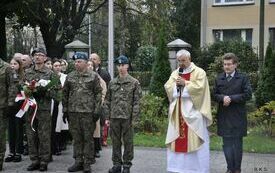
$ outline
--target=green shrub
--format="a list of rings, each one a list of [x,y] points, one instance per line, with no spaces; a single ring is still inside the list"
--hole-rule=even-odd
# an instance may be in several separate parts
[[[137,50],[136,57],[135,57],[133,62],[135,67],[135,70],[142,71],[150,71],[152,70],[152,66],[155,59],[156,59],[157,49],[156,47],[149,45],[147,46],[142,46]]]
[[[152,74],[151,71],[133,71],[128,73],[130,73],[130,75],[131,75],[135,78],[139,80],[140,83],[143,90],[148,88],[150,84],[150,79]]]
[[[140,119],[137,125],[136,124],[136,129],[140,132],[147,132],[151,133],[164,132],[167,128],[168,107],[168,105],[163,105],[163,102],[164,98],[158,97],[151,94],[150,94],[143,96],[141,100],[141,110]]]
[[[255,93],[258,107],[259,106],[263,106],[262,105],[273,100],[275,100],[275,92],[273,91],[275,87],[275,54],[272,49],[271,45],[269,44],[266,51],[265,62],[260,72],[260,79],[258,83],[258,87],[256,93]]]
[[[258,63],[257,56],[254,52],[252,48],[248,43],[238,40],[234,40],[232,41],[220,42],[216,42],[213,44],[201,50],[200,54],[199,55],[196,59],[198,65],[204,69],[207,70],[207,74],[209,79],[210,86],[213,86],[215,78],[217,74],[223,71],[223,61],[222,56],[226,53],[231,52],[235,54],[239,59],[238,70],[245,73],[249,76],[253,89],[256,89],[258,80],[258,74],[257,76],[258,67]]]
[[[246,72],[253,71],[257,71],[258,69],[258,63],[257,56],[253,49],[248,43],[241,40],[233,40],[229,41],[219,41],[212,44],[202,49],[199,55],[196,59],[197,61],[196,63],[205,69],[208,69],[209,65],[215,61],[216,57],[220,57],[226,53],[231,52],[235,54],[239,59],[239,68]]]
[[[270,137],[275,129],[275,125],[274,127],[275,121],[275,117],[274,113],[275,107],[275,101],[273,101],[266,103],[266,104],[255,111],[248,114],[248,122],[250,126],[262,126],[265,128],[265,132],[269,135],[270,135]]]
[[[74,61],[70,59],[71,60],[66,61],[68,62],[67,70],[66,68],[66,74],[67,74],[73,71],[74,69],[75,71],[74,62]]]
[[[169,78],[171,72],[170,63],[168,59],[168,49],[166,44],[167,44],[165,36],[165,32],[163,28],[162,28],[159,35],[160,35],[159,38],[157,50],[157,56],[152,69],[152,75],[150,83],[149,91],[153,94],[160,97],[167,98],[166,95],[165,88],[164,90],[164,85]],[[166,99],[166,102],[168,102],[168,99]]]

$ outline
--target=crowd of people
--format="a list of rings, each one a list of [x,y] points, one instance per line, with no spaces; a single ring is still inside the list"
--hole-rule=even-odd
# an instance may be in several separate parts
[[[28,152],[32,163],[28,166],[27,171],[39,170],[47,171],[48,164],[52,159],[52,155],[60,155],[62,150],[66,148],[66,137],[69,130],[73,140],[73,152],[74,164],[68,168],[68,172],[82,171],[86,173],[91,172],[91,166],[100,155],[101,145],[106,146],[109,130],[112,143],[112,155],[113,167],[108,170],[109,173],[129,173],[134,156],[133,133],[133,123],[137,120],[140,110],[141,87],[139,81],[128,74],[129,60],[126,56],[120,55],[115,61],[118,71],[118,76],[111,80],[110,75],[101,66],[101,59],[95,52],[89,56],[83,52],[76,52],[73,57],[75,69],[66,75],[67,62],[62,59],[50,59],[43,48],[33,49],[31,56],[16,53],[9,64],[0,59],[0,119],[0,170],[2,170],[5,148],[5,129],[8,124],[9,154],[4,160],[6,162],[21,162],[21,154]],[[179,67],[171,73],[169,80],[164,85],[169,102],[168,125],[166,140],[167,150],[167,171],[177,173],[210,173],[210,156],[208,126],[212,125],[211,104],[211,96],[206,72],[191,61],[191,54],[186,50],[179,50],[176,55]],[[218,135],[222,137],[223,143],[223,149],[227,164],[226,173],[241,173],[243,139],[247,130],[247,122],[245,104],[251,97],[252,92],[249,77],[237,70],[238,58],[234,53],[226,53],[223,57],[223,72],[216,77],[213,93],[213,98],[218,104],[217,117]],[[26,133],[28,147],[24,147],[23,142],[24,131]],[[41,88],[36,88],[36,83],[40,84],[49,82]],[[29,91],[19,87],[28,84]],[[122,145],[124,145],[124,151],[122,154]],[[58,82],[54,82],[57,76]]]
[[[136,119],[139,113],[139,102],[141,95],[141,89],[138,81],[128,74],[129,62],[127,56],[119,56],[116,61],[119,74],[110,84],[111,78],[108,72],[101,67],[101,59],[99,55],[94,53],[89,56],[84,52],[76,52],[71,59],[74,61],[74,70],[67,74],[68,64],[66,60],[59,58],[51,58],[47,56],[46,51],[42,48],[35,48],[30,55],[24,55],[16,52],[11,59],[9,64],[0,59],[1,100],[0,109],[0,138],[0,172],[3,168],[3,162],[20,162],[22,158],[21,154],[28,155],[32,163],[27,168],[28,171],[38,170],[42,172],[48,170],[48,163],[54,160],[52,155],[62,155],[62,150],[65,150],[67,142],[71,135],[73,143],[73,156],[75,163],[68,168],[68,172],[73,172],[82,171],[86,173],[91,172],[91,165],[95,163],[95,159],[100,157],[101,146],[107,146],[107,141],[108,133],[110,130],[113,144],[118,144],[113,146],[113,161],[114,165],[109,171],[109,173],[114,173],[118,172],[118,168],[125,173],[129,173],[133,156],[133,134],[132,119]],[[4,158],[5,154],[5,132],[8,128],[9,155]],[[121,140],[124,141],[125,150],[122,160],[121,147],[122,147]],[[125,109],[118,109],[116,104],[123,105]],[[114,124],[109,130],[110,122]],[[123,95],[123,99],[119,96],[116,93]],[[27,139],[24,143],[24,134]],[[123,128],[118,127],[123,124]],[[127,131],[127,135],[123,134]]]

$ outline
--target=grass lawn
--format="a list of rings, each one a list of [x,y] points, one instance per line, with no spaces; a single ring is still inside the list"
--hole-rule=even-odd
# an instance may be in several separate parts
[[[248,136],[244,138],[244,150],[245,152],[266,153],[270,153],[275,154],[275,138],[268,137],[263,135],[255,134],[249,134]],[[166,134],[160,134],[140,133],[136,133],[134,139],[135,146],[154,147],[159,147],[163,148],[167,146],[164,145],[165,141]],[[213,150],[222,150],[222,142],[221,137],[216,136],[212,134],[210,142],[210,149]]]

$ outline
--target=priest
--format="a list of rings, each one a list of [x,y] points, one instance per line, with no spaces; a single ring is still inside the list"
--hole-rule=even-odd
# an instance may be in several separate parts
[[[191,60],[191,54],[185,49],[178,51],[177,58],[179,68],[172,72],[171,76],[164,86],[169,100],[169,121],[166,139],[167,151],[167,172],[186,173],[210,173],[209,164],[210,157],[209,154],[209,137],[207,127],[212,124],[211,106],[209,86],[205,71],[194,64]]]

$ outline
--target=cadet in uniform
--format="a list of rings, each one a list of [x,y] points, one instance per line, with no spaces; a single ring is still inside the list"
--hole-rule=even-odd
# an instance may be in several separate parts
[[[68,116],[70,121],[69,128],[73,138],[73,153],[75,160],[75,164],[68,168],[68,172],[74,172],[82,170],[86,173],[90,173],[91,171],[90,165],[94,159],[94,147],[93,134],[95,127],[95,123],[99,118],[100,113],[101,109],[101,96],[102,87],[101,89],[99,78],[97,73],[91,70],[88,70],[88,56],[83,52],[76,52],[73,57],[75,60],[75,68],[76,70],[69,73],[64,84],[63,111],[64,112],[63,119],[64,121]]]
[[[110,134],[112,142],[113,151],[112,155],[113,167],[109,171],[109,173],[120,173],[123,165],[123,173],[130,173],[131,162],[134,156],[133,145],[133,123],[137,118],[140,111],[139,104],[141,96],[141,89],[139,81],[128,74],[129,62],[128,58],[122,55],[116,59],[117,67],[119,74],[116,78],[111,81],[108,88],[106,99],[106,108],[108,112],[110,123]],[[124,147],[123,160],[121,150],[122,144],[123,140]]]
[[[7,106],[7,102],[8,98],[7,90],[6,71],[9,66],[9,65],[0,58],[0,99],[1,97],[0,102],[0,171],[2,170],[4,155],[5,157],[6,143],[6,137],[5,132],[6,134],[7,121],[7,117],[4,112]]]
[[[33,162],[28,166],[27,171],[31,171],[39,169],[41,171],[47,171],[47,167],[49,160],[51,156],[51,116],[50,112],[51,106],[51,96],[50,92],[42,91],[40,90],[33,95],[36,100],[38,109],[37,110],[35,121],[35,131],[33,131],[31,127],[30,116],[32,116],[32,113],[27,114],[26,121],[26,131],[28,140],[28,144],[30,160]],[[26,69],[25,74],[26,72],[26,81],[30,82],[34,80],[38,82],[40,79],[47,80],[52,80],[53,72],[45,66],[46,55],[46,51],[42,48],[35,48],[32,53],[32,55],[34,58],[34,65],[30,68]]]

